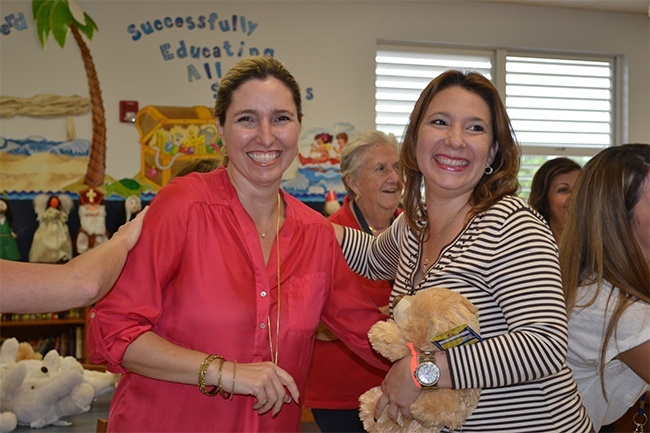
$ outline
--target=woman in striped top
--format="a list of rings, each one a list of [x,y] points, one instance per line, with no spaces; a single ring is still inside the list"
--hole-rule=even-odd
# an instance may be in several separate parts
[[[347,261],[353,270],[371,279],[395,279],[391,302],[397,296],[436,286],[449,288],[466,296],[478,309],[482,342],[435,353],[435,360],[416,354],[396,362],[385,379],[375,413],[377,419],[386,409],[390,418],[411,417],[409,406],[423,392],[435,392],[436,388],[483,388],[478,406],[462,427],[462,432],[588,432],[592,429],[566,361],[567,345],[567,322],[557,250],[551,231],[539,214],[517,197],[520,151],[504,106],[495,87],[481,74],[448,71],[433,80],[421,94],[410,117],[400,155],[401,171],[405,184],[404,212],[385,233],[376,238],[348,228],[335,227]],[[415,375],[411,362],[429,365],[429,374]]]

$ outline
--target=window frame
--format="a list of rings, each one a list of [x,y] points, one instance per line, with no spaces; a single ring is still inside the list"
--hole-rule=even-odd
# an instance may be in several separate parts
[[[375,60],[380,51],[392,51],[409,53],[444,54],[461,57],[465,56],[480,55],[491,58],[491,79],[504,101],[506,101],[506,65],[508,56],[536,57],[543,58],[607,62],[611,64],[612,80],[611,93],[611,122],[610,145],[624,142],[627,138],[627,116],[625,100],[627,93],[625,89],[625,58],[620,55],[600,53],[598,54],[573,51],[559,51],[502,47],[498,48],[440,44],[398,42],[394,41],[379,40],[376,45]],[[522,155],[540,156],[591,157],[600,151],[603,147],[557,147],[528,145],[522,144]],[[377,119],[377,88],[375,85],[375,127],[378,128]],[[377,79],[377,68],[374,77]],[[403,132],[397,138],[403,136]]]

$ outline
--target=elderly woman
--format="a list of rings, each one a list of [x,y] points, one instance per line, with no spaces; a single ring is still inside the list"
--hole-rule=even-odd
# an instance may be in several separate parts
[[[566,218],[567,212],[567,203],[582,167],[569,158],[559,157],[547,161],[538,169],[533,178],[530,195],[528,201],[531,207],[539,211],[548,223],[555,238],[557,243],[559,243]]]
[[[410,117],[400,155],[400,166],[405,185],[403,212],[389,229],[376,238],[343,226],[336,227],[346,259],[353,270],[373,279],[395,279],[392,297],[434,287],[444,287],[463,295],[477,307],[483,341],[430,353],[415,353],[395,362],[382,384],[382,393],[375,410],[375,417],[380,418],[386,410],[390,418],[411,417],[410,406],[422,392],[435,393],[439,389],[482,388],[478,406],[459,430],[466,432],[543,431],[590,432],[591,425],[566,362],[568,336],[567,322],[557,250],[552,234],[544,220],[517,195],[520,152],[505,107],[494,84],[480,74],[450,70],[433,79],[421,94]]]
[[[387,229],[401,211],[397,209],[403,188],[398,172],[398,151],[395,136],[373,130],[366,132],[343,147],[341,158],[341,176],[347,192],[342,208],[328,218],[332,222],[360,230],[375,236]],[[370,367],[340,341],[328,340],[326,329],[315,344],[311,367],[306,387],[304,405],[310,407],[321,432],[365,432],[358,415],[359,396],[372,387],[379,386],[387,371]],[[375,281],[356,275],[368,294],[379,308],[387,306],[392,286],[390,281]]]

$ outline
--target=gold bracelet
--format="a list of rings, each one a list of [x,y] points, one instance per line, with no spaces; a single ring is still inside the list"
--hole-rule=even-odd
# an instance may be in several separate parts
[[[222,381],[222,369],[225,362],[225,358],[221,358],[221,360],[218,371],[218,376],[217,385],[216,389],[218,394],[222,395],[223,390]]]
[[[221,359],[223,365],[223,357],[216,355],[209,355],[201,362],[198,374],[198,385],[201,393],[207,396],[212,397],[216,396],[219,392],[219,387],[217,386],[212,387],[210,390],[206,389],[205,380],[206,373],[208,368],[212,361],[216,359]]]
[[[235,393],[235,382],[236,376],[237,362],[235,359],[234,363],[234,367],[232,384],[232,388],[229,400],[233,400],[232,399]]]
[[[221,379],[222,375],[222,369],[224,362],[226,361],[222,362],[219,369],[219,373],[218,378],[219,376],[218,383],[218,392],[224,399],[228,399],[232,397],[231,394],[227,393],[224,389]]]

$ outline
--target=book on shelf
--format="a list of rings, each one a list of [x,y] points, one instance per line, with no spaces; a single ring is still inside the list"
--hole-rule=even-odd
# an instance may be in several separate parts
[[[39,353],[44,356],[51,350],[56,350],[62,356],[72,356],[78,359],[84,359],[84,347],[83,326],[75,326],[55,334],[39,335],[33,333],[34,337],[28,338],[24,340],[32,346],[35,352]],[[10,337],[4,334],[2,340]]]
[[[77,308],[69,310],[53,313],[33,313],[29,314],[13,313],[2,313],[1,320],[5,322],[16,321],[33,321],[56,320],[66,320],[83,319],[83,308]]]

